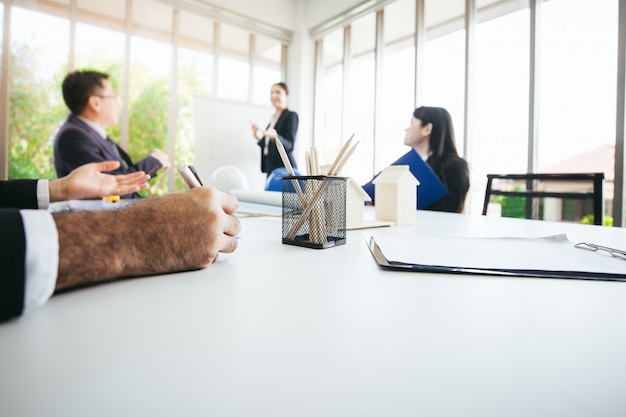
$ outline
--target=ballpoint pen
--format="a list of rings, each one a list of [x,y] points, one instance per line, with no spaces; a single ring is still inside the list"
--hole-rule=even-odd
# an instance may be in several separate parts
[[[197,172],[193,166],[192,165],[188,165],[189,170],[190,170],[200,185],[201,186],[203,186],[203,184]]]
[[[193,166],[185,164],[182,164],[178,166],[177,170],[189,188],[194,188],[203,186],[203,184],[199,177],[199,176]]]

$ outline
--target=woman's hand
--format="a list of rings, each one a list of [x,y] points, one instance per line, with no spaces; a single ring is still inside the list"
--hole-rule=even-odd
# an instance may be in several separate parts
[[[272,128],[264,132],[264,136],[269,138],[270,140],[274,141],[278,138],[278,134],[276,130]]]
[[[258,125],[253,123],[251,126],[252,135],[255,139],[257,142],[263,138],[263,133],[262,129],[259,128]]]

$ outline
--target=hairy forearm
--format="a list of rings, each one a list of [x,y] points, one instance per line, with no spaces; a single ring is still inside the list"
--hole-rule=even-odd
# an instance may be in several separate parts
[[[120,241],[123,237],[116,232],[113,213],[109,213],[97,211],[92,212],[86,211],[85,212],[58,214],[54,215],[59,239],[59,263],[56,290],[62,290],[82,285],[100,282],[123,276],[126,268],[126,254],[120,249],[122,245]]]
[[[167,196],[140,201],[127,208],[116,211],[99,211],[58,214],[54,216],[59,236],[59,264],[56,291],[123,277],[139,276],[203,268],[210,264],[221,250],[232,251],[237,246],[233,238],[224,242],[223,231],[225,218],[216,214],[215,208],[209,209],[205,200],[208,190],[200,189],[193,193],[180,194],[174,193]]]

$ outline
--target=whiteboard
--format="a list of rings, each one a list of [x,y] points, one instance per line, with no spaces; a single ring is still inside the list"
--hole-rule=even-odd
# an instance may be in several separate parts
[[[205,184],[211,184],[211,177],[214,170],[222,166],[233,165],[240,169],[247,178],[251,190],[264,190],[266,174],[262,173],[260,167],[261,151],[252,135],[250,127],[252,123],[265,127],[269,121],[273,111],[273,107],[224,100],[202,96],[197,96],[194,100],[194,166]]]

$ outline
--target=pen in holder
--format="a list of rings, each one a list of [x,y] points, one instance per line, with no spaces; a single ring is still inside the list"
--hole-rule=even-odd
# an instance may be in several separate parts
[[[345,244],[346,240],[346,188],[347,178],[323,176],[289,176],[282,179],[282,243],[318,249],[322,249]]]

